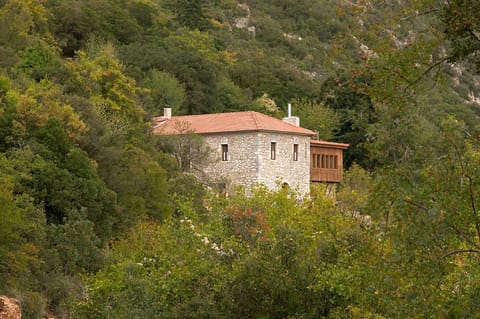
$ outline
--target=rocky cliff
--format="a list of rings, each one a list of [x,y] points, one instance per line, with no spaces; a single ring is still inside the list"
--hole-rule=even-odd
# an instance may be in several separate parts
[[[21,319],[21,313],[19,304],[18,300],[4,296],[0,296],[0,319]]]

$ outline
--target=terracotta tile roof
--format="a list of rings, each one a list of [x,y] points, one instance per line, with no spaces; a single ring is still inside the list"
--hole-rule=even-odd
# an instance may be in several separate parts
[[[310,142],[311,146],[320,146],[331,148],[343,149],[347,149],[349,146],[349,144],[340,143],[334,142],[330,142],[318,140],[311,140]]]
[[[175,116],[170,119],[163,117],[158,117],[153,119],[154,123],[153,132],[160,134],[181,134],[190,131],[200,134],[208,134],[234,132],[257,131],[282,132],[294,134],[312,136],[317,134],[312,131],[254,111],[247,111],[245,112],[240,112],[222,113],[184,116]]]

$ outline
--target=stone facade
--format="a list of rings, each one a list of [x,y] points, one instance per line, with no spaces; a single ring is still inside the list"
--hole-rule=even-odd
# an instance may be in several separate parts
[[[211,164],[206,167],[204,171],[211,181],[217,182],[226,181],[233,185],[242,185],[248,190],[252,185],[263,184],[274,191],[286,183],[303,195],[309,193],[310,173],[310,136],[277,132],[255,131],[253,132],[240,132],[203,135],[208,146],[212,149],[214,158]],[[274,142],[274,150],[271,149]]]
[[[310,130],[300,127],[299,118],[291,115],[291,108],[289,107],[288,117],[281,120],[253,111],[177,116],[171,116],[171,110],[165,109],[164,116],[153,119],[153,133],[165,135],[181,135],[191,131],[204,137],[206,143],[213,152],[212,158],[204,158],[196,163],[190,163],[202,180],[211,185],[216,184],[221,187],[239,185],[244,186],[247,194],[253,185],[263,184],[271,190],[275,190],[286,185],[295,190],[302,195],[308,194],[310,189],[310,139],[317,134]]]

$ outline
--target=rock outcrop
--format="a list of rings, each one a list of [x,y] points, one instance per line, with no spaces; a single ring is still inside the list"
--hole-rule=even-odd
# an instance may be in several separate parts
[[[244,3],[239,3],[238,6],[246,12],[246,16],[238,17],[235,19],[234,24],[236,28],[241,28],[239,29],[246,28],[254,37],[255,35],[255,26],[251,26],[249,25],[251,13],[248,4]]]
[[[0,319],[21,319],[21,313],[19,304],[18,300],[4,296],[0,296]]]

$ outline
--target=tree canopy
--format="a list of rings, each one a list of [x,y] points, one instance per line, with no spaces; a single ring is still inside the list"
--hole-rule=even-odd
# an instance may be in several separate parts
[[[270,0],[261,1],[99,0],[4,0],[0,2],[0,254],[0,293],[19,298],[25,318],[272,318],[474,318],[478,314],[480,238],[479,197],[480,5],[478,1],[437,0],[396,1]],[[299,202],[294,190],[269,191],[260,186],[247,197],[240,190],[226,197],[206,187],[191,173],[202,169],[188,165],[192,157],[210,160],[202,139],[194,134],[164,139],[152,135],[150,118],[161,115],[165,106],[171,106],[175,115],[254,110],[282,118],[289,102],[305,127],[316,131],[322,139],[347,143],[345,182],[338,186],[336,201],[325,196],[321,185],[312,185],[312,195]]]

